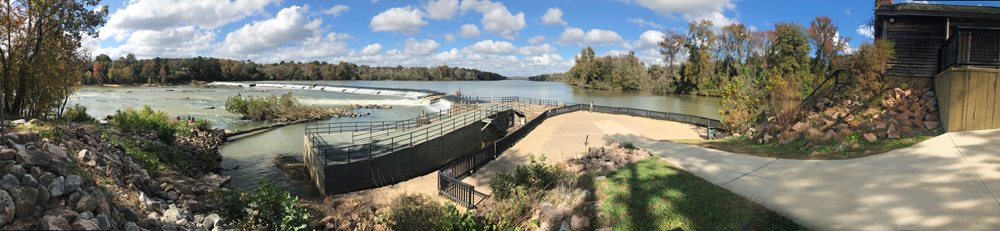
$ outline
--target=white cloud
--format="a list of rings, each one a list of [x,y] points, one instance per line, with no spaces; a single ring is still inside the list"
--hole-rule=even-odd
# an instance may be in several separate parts
[[[547,41],[547,40],[544,36],[540,35],[537,35],[527,40],[531,44],[537,44],[541,42]]]
[[[451,50],[431,55],[427,59],[432,61],[450,63],[459,62],[463,61],[463,56],[458,49],[452,48]]]
[[[563,21],[561,17],[562,17],[563,13],[559,8],[549,8],[545,14],[543,15],[541,19],[544,24],[549,25],[567,25],[567,22]]]
[[[634,3],[651,10],[663,16],[673,19],[677,18],[676,14],[680,14],[685,20],[692,21],[704,19],[708,19],[713,21],[715,25],[719,27],[731,24],[734,20],[724,17],[722,13],[727,10],[733,10],[737,6],[732,2],[736,0],[709,0],[689,1],[667,0],[618,0],[627,3]]]
[[[642,19],[636,18],[629,18],[628,21],[639,25],[640,28],[647,25],[654,28],[660,29],[664,29],[665,27],[661,25],[650,21],[646,21]]]
[[[436,52],[441,45],[434,40],[426,39],[419,41],[411,37],[405,41],[405,48],[402,53],[409,56],[425,56]]]
[[[480,32],[477,26],[473,24],[466,24],[461,26],[461,29],[459,35],[463,37],[470,38],[474,38],[479,36]]]
[[[107,38],[113,36],[119,41],[125,38],[124,34],[134,30],[148,30],[157,31],[182,25],[195,27],[204,30],[217,28],[229,23],[241,20],[245,17],[262,13],[265,6],[278,2],[274,0],[237,0],[233,1],[227,0],[139,0],[129,2],[127,6],[114,12],[109,18],[105,26],[100,29],[103,37]]]
[[[431,1],[427,3],[424,8],[426,9],[429,18],[438,20],[442,20],[451,19],[457,12],[459,8],[459,0],[439,0],[437,1]]]
[[[275,18],[262,21],[255,21],[249,24],[228,34],[225,39],[215,51],[216,53],[233,55],[238,54],[255,54],[274,49],[292,42],[319,35],[322,31],[320,26],[322,22],[321,18],[311,21],[306,15],[308,11],[307,7],[292,6],[281,10]]]
[[[509,54],[517,52],[519,49],[509,42],[503,41],[484,40],[476,43],[472,45],[465,48],[466,50],[473,51],[485,54]]]
[[[323,11],[324,14],[331,15],[334,17],[338,17],[341,13],[346,12],[350,9],[350,7],[345,5],[337,5],[327,10]]]
[[[447,42],[454,42],[456,38],[452,33],[448,33],[444,35],[446,43]]]
[[[135,55],[139,58],[151,58],[155,57],[176,58],[186,58],[196,56],[198,51],[210,49],[212,44],[215,41],[216,35],[213,31],[202,31],[198,30],[193,26],[182,26],[155,31],[149,30],[141,30],[133,32],[125,43],[115,48],[99,48],[101,40],[86,35],[81,42],[83,47],[91,50],[93,55],[102,54],[106,54],[112,57],[119,57],[131,53]]]
[[[411,6],[407,6],[402,8],[396,7],[385,11],[373,17],[370,24],[373,32],[382,31],[390,31],[402,33],[408,35],[417,35],[420,31],[420,27],[429,24],[421,18],[425,17],[425,13],[418,9],[416,9]]]
[[[849,16],[852,16],[852,13],[850,9],[849,8],[845,8],[845,14]]]
[[[492,2],[488,0],[481,1],[473,0],[464,0],[460,6],[463,11],[474,10],[484,15],[481,21],[484,29],[502,36],[506,39],[513,40],[519,36],[519,30],[521,30],[526,26],[524,18],[524,13],[520,12],[515,15],[509,12],[507,8],[502,3],[496,2]]]
[[[633,43],[631,49],[640,50],[657,48],[659,47],[658,42],[663,41],[664,34],[665,33],[653,30],[648,30],[640,35],[638,40]]]
[[[374,4],[378,2],[378,0],[371,0],[371,3]]]
[[[547,44],[537,45],[533,45],[519,48],[518,54],[519,53],[526,56],[536,56],[556,52],[557,50],[556,48],[546,43]]]
[[[597,44],[604,44],[617,42],[622,40],[622,38],[617,32],[598,29],[592,29],[588,32],[585,33],[582,29],[569,27],[564,30],[557,40],[557,44],[563,45],[580,44],[594,45]]]
[[[354,54],[354,50],[346,48],[347,44],[341,40],[352,37],[346,34],[330,33],[323,37],[316,37],[308,38],[299,46],[280,47],[277,51],[263,55],[263,61],[278,62],[283,60],[298,61],[305,61],[321,59],[327,59],[335,57],[340,57],[349,56]]]
[[[874,38],[874,32],[872,27],[867,25],[859,25],[859,27],[857,30],[858,34],[862,35],[869,38]]]
[[[384,49],[383,48],[379,43],[375,43],[367,46],[363,49],[361,50],[360,55],[375,55],[380,53]]]

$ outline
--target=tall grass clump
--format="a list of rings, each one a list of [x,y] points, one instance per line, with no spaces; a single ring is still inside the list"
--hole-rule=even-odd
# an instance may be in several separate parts
[[[190,133],[187,128],[187,123],[182,121],[177,121],[171,120],[166,112],[152,110],[149,105],[144,105],[143,109],[137,110],[131,107],[127,107],[125,111],[117,110],[113,118],[113,124],[117,126],[121,132],[144,132],[155,131],[159,139],[171,145],[175,139],[175,134],[178,133],[189,135]]]
[[[72,122],[90,124],[96,124],[100,122],[91,116],[87,112],[87,107],[79,104],[75,104],[69,108],[63,115],[63,121],[68,120]]]
[[[225,105],[225,109],[231,113],[241,115],[243,119],[259,121],[266,120],[295,121],[293,120],[305,119],[317,114],[322,113],[323,109],[319,107],[311,107],[302,105],[293,97],[291,91],[280,96],[273,94],[269,96],[261,97],[248,96],[244,97],[240,94],[228,98]]]

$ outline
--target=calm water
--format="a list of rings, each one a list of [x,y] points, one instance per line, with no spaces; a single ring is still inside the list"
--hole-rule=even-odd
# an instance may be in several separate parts
[[[78,103],[89,107],[89,113],[98,118],[126,107],[141,107],[149,104],[154,110],[165,111],[172,116],[203,118],[210,120],[216,127],[227,129],[246,129],[270,123],[244,121],[224,110],[226,98],[238,94],[260,96],[290,92],[304,104],[332,107],[355,104],[393,105],[392,109],[361,110],[365,112],[371,112],[371,116],[354,118],[334,118],[324,122],[379,121],[405,119],[413,117],[424,111],[428,112],[446,109],[448,105],[432,105],[410,97],[344,93],[338,92],[257,87],[252,89],[269,89],[269,92],[241,92],[241,88],[202,88],[190,86],[177,87],[123,87],[117,88],[83,87],[70,98],[70,104]],[[427,90],[451,94],[460,89],[464,95],[479,96],[517,96],[555,100],[562,102],[588,103],[592,101],[597,105],[635,108],[689,114],[718,119],[718,98],[680,95],[656,95],[640,91],[606,91],[579,88],[556,82],[502,81],[481,81],[477,82],[461,81],[435,82],[411,81],[272,81],[259,83],[309,85],[315,84],[364,87],[394,88]],[[305,123],[279,128],[245,137],[230,142],[220,149],[223,159],[222,166],[227,169],[240,168],[223,173],[233,177],[232,185],[239,190],[253,189],[257,178],[264,176],[283,182],[283,188],[299,196],[315,196],[314,190],[302,183],[288,180],[271,162],[276,155],[289,155],[301,158],[303,151],[303,138]]]

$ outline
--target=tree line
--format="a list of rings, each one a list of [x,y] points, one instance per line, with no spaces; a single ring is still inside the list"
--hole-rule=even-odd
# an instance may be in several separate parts
[[[596,57],[590,47],[584,49],[575,57],[576,65],[567,72],[534,76],[529,79],[540,81],[561,81],[583,87],[602,89],[646,89],[661,93],[694,94],[719,96],[730,83],[743,79],[746,84],[760,77],[779,76],[794,83],[795,90],[801,94],[806,94],[817,85],[833,70],[840,66],[848,48],[849,38],[837,36],[837,28],[828,17],[818,16],[806,27],[796,22],[777,22],[772,30],[751,30],[746,26],[738,23],[727,25],[716,31],[711,21],[703,20],[689,23],[687,33],[666,29],[658,50],[664,57],[663,64],[644,65],[633,53]]]
[[[82,74],[83,84],[170,84],[189,83],[193,81],[253,81],[276,80],[402,80],[425,81],[472,80],[501,80],[506,77],[499,74],[472,69],[450,67],[446,65],[431,68],[425,67],[374,67],[345,62],[331,63],[317,61],[307,62],[284,62],[265,64],[258,63],[248,60],[244,61],[206,57],[184,58],[178,59],[158,58],[138,60],[132,53],[114,60],[105,54],[97,55],[89,65],[90,69]]]

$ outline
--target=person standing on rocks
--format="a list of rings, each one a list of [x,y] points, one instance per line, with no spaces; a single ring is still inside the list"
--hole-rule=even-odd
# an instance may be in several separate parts
[[[593,110],[594,105],[593,100],[590,104],[590,108],[589,111],[592,112]]]

